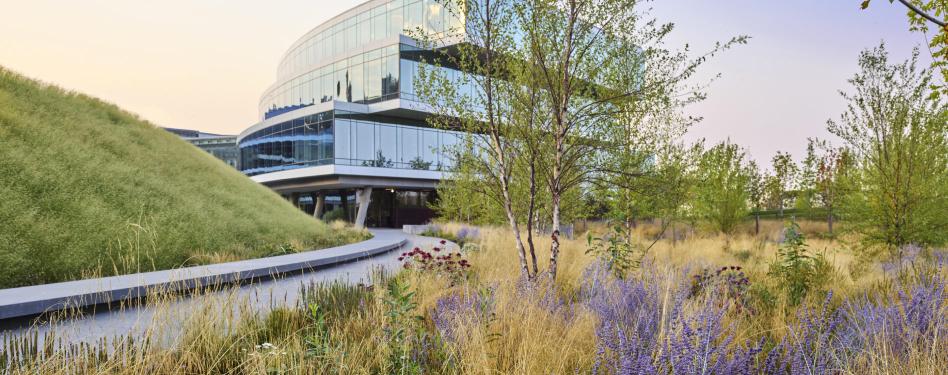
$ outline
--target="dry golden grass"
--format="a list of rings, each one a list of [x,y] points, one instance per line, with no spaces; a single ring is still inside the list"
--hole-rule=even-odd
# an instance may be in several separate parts
[[[138,350],[122,350],[122,356],[103,357],[96,351],[78,357],[66,351],[52,351],[46,359],[29,361],[11,373],[92,374],[199,373],[255,374],[262,373],[308,374],[371,374],[396,372],[387,330],[394,324],[388,315],[386,281],[378,281],[371,290],[353,287],[331,288],[318,303],[332,311],[326,319],[329,347],[313,352],[314,323],[306,308],[282,308],[266,314],[255,309],[253,304],[231,292],[202,298],[202,307],[183,317],[169,312],[179,297],[169,296],[153,301],[159,311],[148,325],[148,344]],[[426,318],[409,330],[427,333],[429,339],[437,338],[437,330],[432,320],[439,300],[451,294],[469,295],[492,289],[492,313],[489,319],[480,319],[474,314],[461,315],[454,323],[456,342],[428,341],[428,353],[442,353],[428,360],[424,370],[431,373],[507,374],[590,373],[596,356],[598,317],[578,302],[569,310],[551,308],[542,302],[548,290],[564,301],[576,298],[585,272],[595,260],[586,253],[585,236],[563,240],[560,272],[554,289],[540,287],[519,289],[520,271],[513,239],[504,228],[481,228],[477,249],[464,254],[473,266],[470,280],[453,286],[448,278],[430,273],[409,271],[396,276],[410,285],[417,305],[411,313]],[[657,274],[635,275],[648,282],[658,282],[670,291],[674,278],[686,269],[740,265],[755,282],[766,282],[767,264],[773,260],[778,246],[769,238],[739,234],[729,238],[716,235],[692,235],[679,241],[661,240],[650,251]],[[945,367],[944,347],[920,347],[905,361],[895,361],[885,345],[860,355],[849,373],[888,374],[940,373]],[[808,242],[812,250],[824,253],[835,269],[827,288],[838,296],[857,295],[877,286],[881,276],[871,274],[853,278],[847,270],[860,259],[843,242],[812,238]],[[724,319],[735,335],[735,342],[782,337],[797,320],[796,314],[778,312],[748,317],[728,314]],[[541,269],[548,264],[550,239],[543,235],[535,239]],[[645,224],[637,229],[636,236],[643,239],[654,229]],[[464,224],[446,223],[441,230],[456,233]],[[803,304],[813,306],[823,302],[820,295],[806,300]],[[685,309],[698,309],[697,301],[685,304]],[[671,334],[663,329],[661,336]]]

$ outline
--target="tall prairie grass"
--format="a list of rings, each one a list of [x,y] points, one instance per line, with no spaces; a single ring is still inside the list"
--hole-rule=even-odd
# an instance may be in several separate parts
[[[822,252],[829,265],[828,276],[796,306],[780,295],[780,282],[767,272],[781,244],[769,237],[697,235],[677,240],[660,239],[641,266],[621,280],[606,271],[602,262],[587,254],[584,238],[563,241],[561,271],[555,283],[521,281],[511,236],[500,228],[471,229],[462,224],[446,223],[439,229],[452,233],[476,233],[462,255],[472,265],[459,283],[451,274],[415,268],[377,279],[370,285],[318,284],[305,288],[301,303],[263,313],[239,300],[209,300],[206,307],[183,319],[155,318],[151,332],[162,332],[168,325],[181,325],[180,333],[165,341],[146,337],[124,347],[78,358],[63,347],[34,351],[47,353],[13,361],[0,354],[0,364],[14,373],[266,373],[293,374],[462,373],[469,374],[625,373],[938,374],[948,367],[948,296],[945,289],[946,253],[932,249],[919,250],[910,271],[897,273],[885,259],[866,261],[840,241],[809,239],[810,250]],[[722,279],[724,284],[695,283],[695,275],[723,268],[741,278]],[[741,294],[730,288],[746,276],[751,290],[769,289],[774,296],[767,306],[754,293]],[[458,247],[448,243],[425,249],[437,256],[458,251]],[[546,258],[550,240],[539,236],[540,260]],[[647,244],[649,227],[636,234]],[[19,346],[35,342],[27,337]],[[237,309],[241,314],[218,312]]]

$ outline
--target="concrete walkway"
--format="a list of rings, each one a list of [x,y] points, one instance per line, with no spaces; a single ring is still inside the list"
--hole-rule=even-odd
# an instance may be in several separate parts
[[[144,273],[0,290],[0,320],[34,315],[71,308],[77,308],[138,298],[153,290],[170,291],[181,291],[193,289],[201,286],[240,282],[258,278],[266,278],[299,271],[310,271],[377,255],[399,248],[408,242],[409,234],[395,230],[373,230],[373,238],[363,242],[320,250],[287,255],[218,264]]]

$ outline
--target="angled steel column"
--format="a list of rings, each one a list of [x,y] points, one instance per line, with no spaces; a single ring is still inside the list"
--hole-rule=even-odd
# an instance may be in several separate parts
[[[362,189],[357,190],[356,195],[356,202],[358,206],[358,211],[355,226],[359,228],[364,228],[367,215],[368,208],[371,201],[372,187],[367,187]]]
[[[315,206],[314,211],[314,218],[319,219],[322,217],[325,203],[325,194],[322,192],[313,193]]]

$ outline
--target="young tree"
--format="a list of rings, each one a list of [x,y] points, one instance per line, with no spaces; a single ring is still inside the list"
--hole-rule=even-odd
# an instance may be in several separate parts
[[[897,0],[909,10],[908,14],[910,25],[910,30],[923,33],[927,38],[931,27],[935,29],[929,42],[929,46],[932,56],[931,69],[940,71],[942,80],[940,84],[933,82],[931,95],[948,95],[948,46],[948,0]],[[861,8],[865,9],[869,7],[871,0],[863,0]],[[889,0],[890,4],[896,0]]]
[[[760,212],[765,202],[765,183],[767,176],[763,174],[756,162],[752,160],[749,162],[748,171],[749,172],[748,179],[748,196],[755,220],[755,235],[760,235]]]
[[[748,213],[749,189],[753,172],[750,164],[746,159],[746,153],[737,145],[726,141],[713,146],[702,154],[698,164],[693,207],[695,215],[700,219],[705,221],[718,231],[725,234],[731,234]]]
[[[798,169],[792,157],[789,153],[778,151],[775,155],[772,160],[773,175],[768,185],[772,199],[778,210],[778,216],[782,218],[784,215],[784,210],[788,199],[790,199],[790,194],[793,189]]]
[[[602,156],[626,147],[630,141],[621,132],[635,121],[669,108],[679,108],[705,96],[685,83],[709,56],[736,43],[743,43],[747,38],[738,38],[694,59],[686,52],[673,52],[664,47],[664,40],[673,27],[656,23],[640,10],[638,0],[531,0],[516,2],[509,0],[447,0],[446,9],[462,9],[467,13],[465,42],[453,48],[432,50],[416,81],[416,92],[438,115],[428,120],[438,127],[464,130],[472,134],[465,146],[472,148],[474,157],[462,160],[475,165],[464,170],[488,184],[483,190],[506,212],[507,222],[515,236],[524,276],[534,278],[537,272],[531,227],[541,220],[533,218],[545,214],[553,231],[549,271],[550,280],[555,279],[560,248],[558,230],[562,221],[570,215],[570,202],[577,201],[584,185],[609,174],[638,174],[633,162],[617,167],[602,160],[616,160]],[[452,79],[438,65],[450,66],[468,73]],[[526,243],[520,235],[521,223],[527,223]],[[474,86],[473,94],[464,95],[460,88]]]
[[[816,207],[816,181],[818,169],[818,157],[815,143],[813,139],[808,139],[806,154],[799,167],[796,176],[795,187],[796,185],[794,208],[801,213],[810,213]]]
[[[833,235],[833,228],[838,202],[842,200],[846,193],[852,189],[851,183],[852,179],[851,175],[853,163],[851,154],[846,148],[833,148],[824,141],[813,141],[825,152],[817,157],[815,179],[814,184],[815,198],[825,211],[829,235]]]
[[[519,62],[515,60],[515,25],[512,12],[513,2],[509,0],[443,0],[443,6],[447,12],[465,21],[464,30],[453,30],[446,36],[425,34],[423,30],[412,30],[412,36],[432,51],[421,65],[414,85],[420,100],[431,106],[435,115],[427,120],[436,127],[463,130],[469,134],[458,154],[466,156],[454,162],[458,165],[454,172],[468,175],[451,178],[466,179],[478,179],[484,182],[481,192],[502,208],[519,256],[521,272],[524,278],[533,278],[527,254],[536,259],[532,243],[532,231],[526,230],[526,245],[521,235],[520,224],[525,221],[517,212],[514,195],[518,162],[522,165],[524,144],[519,114],[515,114],[516,93],[511,88],[509,73]],[[453,49],[438,49],[445,38],[465,41]],[[439,67],[444,65],[451,66],[469,74],[453,77]]]
[[[552,280],[556,278],[560,243],[558,236],[564,193],[590,180],[591,176],[612,173],[638,174],[635,166],[627,170],[616,170],[617,165],[596,165],[597,157],[605,148],[624,147],[629,140],[608,137],[623,132],[610,130],[629,126],[629,120],[655,108],[644,104],[664,101],[674,104],[700,99],[703,94],[681,90],[684,83],[709,56],[690,59],[686,53],[671,52],[663,46],[665,38],[672,29],[671,25],[659,25],[640,9],[640,0],[524,0],[515,8],[523,31],[523,58],[533,73],[531,82],[538,86],[548,121],[542,121],[534,145],[540,147],[539,171],[550,195],[551,222],[554,233],[552,237],[549,275]],[[716,47],[709,55],[735,44],[745,42],[747,38],[736,38],[728,43]],[[625,169],[631,165],[625,164],[617,166]]]
[[[930,95],[932,72],[916,68],[918,51],[906,62],[891,64],[884,44],[860,54],[859,63],[861,71],[849,80],[853,91],[840,93],[850,103],[839,121],[828,121],[828,130],[843,140],[853,155],[857,170],[855,174],[857,190],[845,200],[846,217],[862,235],[866,245],[881,246],[890,250],[899,250],[906,244],[932,245],[943,244],[948,236],[948,158],[948,106],[945,99]]]

